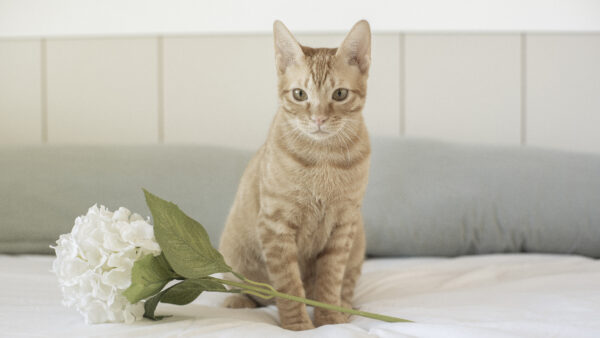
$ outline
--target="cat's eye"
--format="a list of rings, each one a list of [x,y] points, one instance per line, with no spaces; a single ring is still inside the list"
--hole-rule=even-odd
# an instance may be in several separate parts
[[[307,99],[307,95],[305,91],[301,89],[297,88],[293,90],[293,96],[295,100],[300,101],[304,101]]]
[[[342,101],[346,99],[348,95],[348,89],[343,88],[339,88],[335,90],[332,96],[333,99],[337,101]]]

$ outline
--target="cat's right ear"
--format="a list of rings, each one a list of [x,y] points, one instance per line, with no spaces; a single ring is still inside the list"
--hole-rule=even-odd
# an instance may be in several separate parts
[[[287,28],[280,20],[276,20],[273,25],[274,39],[276,63],[277,69],[280,74],[283,74],[288,67],[301,59],[304,55],[300,45]]]

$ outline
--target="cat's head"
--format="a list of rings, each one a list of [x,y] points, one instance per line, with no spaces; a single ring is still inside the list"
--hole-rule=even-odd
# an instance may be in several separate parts
[[[275,21],[274,26],[275,49],[280,105],[284,118],[298,134],[316,140],[327,140],[336,135],[336,139],[348,137],[355,131],[362,122],[361,112],[365,103],[368,73],[370,64],[371,34],[368,22],[363,20],[355,24],[344,40],[339,48],[312,48],[300,45],[281,21]]]

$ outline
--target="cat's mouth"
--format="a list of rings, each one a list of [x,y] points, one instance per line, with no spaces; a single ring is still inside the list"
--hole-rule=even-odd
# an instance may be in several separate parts
[[[309,133],[312,138],[317,139],[323,139],[327,138],[332,135],[331,134],[330,132],[322,130],[323,129],[319,129],[315,131]]]
[[[311,134],[318,135],[322,135],[329,134],[329,132],[327,132],[321,129],[319,129],[313,132],[311,132]]]
[[[321,129],[318,129],[318,130],[310,132],[308,134],[310,137],[316,140],[323,140],[329,138],[332,134],[331,132],[325,131]]]

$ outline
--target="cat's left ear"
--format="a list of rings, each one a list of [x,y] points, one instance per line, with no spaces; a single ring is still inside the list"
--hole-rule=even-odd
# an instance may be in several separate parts
[[[371,57],[371,33],[369,23],[365,20],[361,20],[355,24],[351,30],[347,35],[338,50],[336,56],[345,60],[349,64],[358,66],[362,73],[367,73],[370,65]]]

